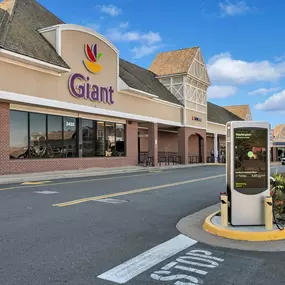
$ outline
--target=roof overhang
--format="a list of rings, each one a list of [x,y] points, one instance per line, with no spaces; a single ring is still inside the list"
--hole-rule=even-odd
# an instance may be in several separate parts
[[[121,92],[128,95],[137,95],[141,97],[154,99],[158,99],[159,97],[156,95],[146,92],[133,88],[132,88],[125,83],[120,77],[119,80],[119,92]]]
[[[177,73],[173,74],[161,75],[156,75],[157,80],[158,79],[163,78],[173,77],[178,76],[183,76],[187,75],[186,71],[185,73]]]
[[[62,73],[70,72],[70,69],[51,64],[37,59],[27,56],[17,53],[1,48],[0,49],[0,55],[1,57],[25,64],[36,67],[53,72],[61,74]]]

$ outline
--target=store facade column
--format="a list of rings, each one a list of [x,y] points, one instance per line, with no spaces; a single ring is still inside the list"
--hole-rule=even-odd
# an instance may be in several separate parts
[[[153,157],[153,161],[154,167],[158,166],[158,127],[157,123],[149,123],[148,128],[148,155],[152,157]]]
[[[214,162],[217,163],[218,161],[218,134],[216,133],[214,133]]]
[[[0,138],[0,175],[3,174],[8,174],[9,172],[9,156],[10,136],[10,104],[8,103],[0,102],[0,121],[1,119],[0,130],[1,135]]]
[[[178,154],[181,158],[181,164],[188,164],[188,139],[187,132],[185,127],[181,127],[178,132]]]
[[[273,147],[272,150],[273,153],[271,154],[273,154],[272,161],[275,162],[277,161],[277,148]]]

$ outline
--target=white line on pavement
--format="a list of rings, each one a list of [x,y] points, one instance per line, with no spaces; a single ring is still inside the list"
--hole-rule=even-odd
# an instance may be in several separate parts
[[[197,243],[198,242],[181,234],[151,249],[108,271],[98,276],[98,278],[106,280],[116,282],[114,283],[122,284],[127,282],[136,276],[174,255]]]

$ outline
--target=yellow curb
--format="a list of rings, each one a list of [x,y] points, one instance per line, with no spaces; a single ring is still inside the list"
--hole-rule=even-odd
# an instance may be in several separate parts
[[[25,182],[21,184],[23,185],[39,185],[51,182],[52,181],[39,181],[37,182]]]
[[[203,225],[203,229],[209,233],[210,233],[217,236],[235,240],[252,241],[269,241],[280,240],[285,239],[285,230],[281,231],[279,230],[275,230],[263,232],[246,232],[227,229],[214,225],[211,221],[212,218],[220,212],[221,211],[217,211],[206,218],[204,223]]]

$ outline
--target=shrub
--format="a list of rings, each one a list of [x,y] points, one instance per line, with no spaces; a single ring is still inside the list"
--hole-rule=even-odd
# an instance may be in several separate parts
[[[284,212],[284,196],[283,192],[285,189],[285,178],[282,174],[278,174],[277,171],[273,176],[274,179],[275,177],[275,187],[272,187],[271,191],[271,195],[274,199],[274,210],[276,214],[276,218],[281,218],[281,217]]]

